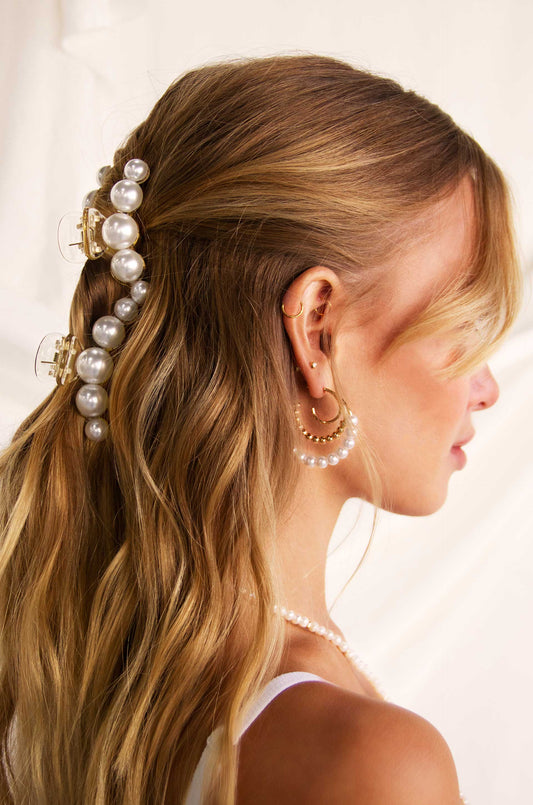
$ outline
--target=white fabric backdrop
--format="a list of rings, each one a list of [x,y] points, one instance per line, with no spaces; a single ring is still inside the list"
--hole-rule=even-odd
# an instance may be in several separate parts
[[[519,238],[525,267],[533,254],[533,171],[530,146],[533,114],[530,89],[533,77],[529,45],[533,7],[527,0],[449,0],[446,6],[414,0],[376,0],[370,12],[362,1],[272,0],[264,8],[240,0],[184,6],[170,1],[110,0],[12,0],[4,4],[0,40],[3,65],[0,74],[2,168],[0,174],[0,218],[2,250],[0,308],[1,391],[0,442],[6,444],[17,424],[49,391],[33,375],[34,354],[42,336],[51,331],[67,332],[68,310],[79,269],[64,262],[56,247],[57,222],[65,212],[80,209],[82,196],[95,185],[95,169],[109,161],[118,143],[144,116],[172,79],[190,67],[219,58],[301,50],[333,55],[392,76],[441,104],[494,156],[509,177],[517,200]],[[533,788],[530,725],[533,721],[531,628],[533,549],[530,498],[533,487],[533,430],[530,422],[533,398],[533,311],[530,301],[513,333],[491,365],[502,387],[499,405],[474,417],[478,435],[468,449],[468,468],[453,476],[448,503],[433,517],[416,519],[383,514],[369,557],[333,610],[355,648],[368,660],[392,699],[428,717],[447,738],[456,759],[462,788],[473,805],[527,805]],[[332,602],[361,554],[370,530],[369,508],[363,507],[357,528],[330,556],[327,593]],[[347,501],[331,541],[335,546],[357,520],[359,503]]]

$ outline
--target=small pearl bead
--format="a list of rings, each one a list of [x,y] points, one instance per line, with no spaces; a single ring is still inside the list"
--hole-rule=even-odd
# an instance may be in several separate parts
[[[145,301],[149,290],[149,283],[143,280],[138,280],[132,284],[130,290],[130,294],[133,299],[138,305],[142,305]]]
[[[322,457],[317,458],[316,464],[321,468],[326,468],[328,465],[328,461],[326,457],[320,456]]]
[[[330,465],[334,465],[338,464],[339,460],[339,456],[333,453],[328,456],[328,462]]]
[[[338,457],[343,459],[347,457],[348,453],[348,452],[347,448],[341,447],[336,451]]]
[[[105,180],[105,175],[110,168],[110,166],[108,165],[104,165],[98,170],[97,175],[96,177],[98,186],[101,187],[103,184]]]
[[[114,309],[114,313],[117,318],[124,322],[131,322],[137,317],[138,311],[138,307],[134,300],[129,297],[123,297],[115,302]]]
[[[97,190],[93,190],[88,193],[87,193],[83,200],[82,205],[83,208],[92,206],[94,199],[97,193]]]
[[[143,182],[148,178],[150,171],[147,163],[140,159],[135,158],[128,161],[125,166],[123,172],[124,177],[139,183]]]
[[[94,417],[87,421],[84,428],[85,435],[92,441],[100,441],[106,438],[109,428],[109,426],[106,420],[100,417]]]

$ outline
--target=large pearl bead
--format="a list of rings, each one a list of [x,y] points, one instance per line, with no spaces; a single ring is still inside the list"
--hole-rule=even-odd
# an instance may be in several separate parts
[[[139,230],[137,222],[128,214],[119,212],[113,214],[106,219],[102,226],[102,237],[105,243],[112,249],[119,250],[128,248],[136,242],[139,236]]]
[[[100,441],[106,438],[109,428],[109,426],[106,420],[100,417],[93,417],[86,422],[84,430],[86,436],[93,441]]]
[[[138,311],[138,307],[134,300],[129,297],[124,297],[116,301],[114,308],[114,313],[122,322],[131,322],[137,317]]]
[[[79,377],[86,383],[94,383],[99,384],[108,380],[112,373],[113,369],[113,360],[107,351],[99,347],[92,347],[82,351],[78,356],[76,360],[76,371]]]
[[[129,179],[123,179],[114,184],[110,192],[111,201],[114,207],[118,210],[126,213],[134,211],[141,205],[143,198],[143,193],[142,189],[138,183]]]
[[[149,288],[149,283],[143,280],[138,280],[137,282],[133,283],[130,290],[130,294],[134,301],[139,305],[143,304],[147,296]]]
[[[108,405],[108,396],[106,391],[102,386],[95,384],[86,384],[79,389],[76,395],[75,401],[79,413],[86,417],[100,416],[105,411]]]
[[[125,327],[121,320],[115,316],[111,315],[106,315],[98,319],[94,324],[92,330],[92,335],[95,342],[101,347],[105,349],[112,349],[120,345],[123,341],[125,337]]]
[[[140,159],[133,158],[127,162],[124,168],[123,174],[125,178],[138,182],[143,182],[148,178],[150,171],[147,163]]]
[[[141,255],[131,249],[122,249],[114,254],[111,260],[110,267],[111,272],[114,277],[121,282],[129,284],[137,280],[141,275],[145,267],[145,262]]]

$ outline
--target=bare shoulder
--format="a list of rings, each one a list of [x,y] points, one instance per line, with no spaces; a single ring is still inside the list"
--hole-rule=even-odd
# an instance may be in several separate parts
[[[425,719],[406,709],[392,704],[367,698],[335,686],[317,682],[307,682],[288,688],[270,704],[243,735],[240,745],[237,798],[238,805],[284,805],[297,802],[305,805],[394,805],[459,805],[460,797],[456,769],[449,747],[438,730]]]

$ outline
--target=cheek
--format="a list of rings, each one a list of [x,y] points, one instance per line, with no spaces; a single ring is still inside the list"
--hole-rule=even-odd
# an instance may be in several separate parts
[[[373,402],[374,419],[382,418],[382,432],[387,434],[387,439],[407,449],[409,443],[416,444],[420,448],[422,441],[428,448],[457,439],[468,408],[469,390],[469,382],[463,379],[443,380],[436,376],[433,367],[428,368],[427,364],[419,360],[402,361],[385,372],[380,372],[376,398]]]
[[[348,402],[353,411],[360,419],[361,427],[370,443],[385,463],[396,465],[400,459],[410,461],[414,453],[422,460],[436,450],[440,453],[462,435],[462,425],[467,414],[470,386],[468,378],[441,379],[437,374],[449,353],[449,344],[439,339],[433,338],[405,344],[381,363],[368,353],[368,345],[351,343],[342,353],[341,377],[348,379]]]

